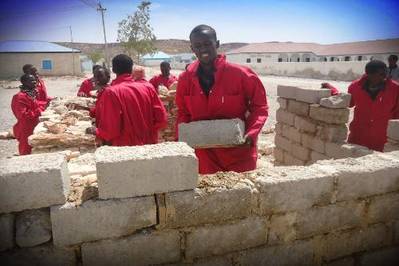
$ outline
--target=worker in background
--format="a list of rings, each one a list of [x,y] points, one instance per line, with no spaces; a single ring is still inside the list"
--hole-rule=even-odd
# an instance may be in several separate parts
[[[387,71],[387,76],[393,80],[399,82],[399,67],[397,66],[398,56],[396,55],[390,55],[388,58],[388,63],[389,63]]]
[[[156,90],[158,91],[159,86],[161,85],[169,89],[173,83],[177,82],[177,77],[170,73],[171,67],[169,62],[163,61],[160,65],[161,74],[157,75],[152,78],[151,78],[149,82],[153,85]]]
[[[36,99],[40,105],[46,108],[49,103],[53,98],[48,96],[46,87],[43,79],[41,78],[37,69],[34,65],[30,64],[27,64],[23,66],[23,71],[25,74],[29,74],[33,75],[36,79],[37,82],[36,89],[38,93]]]
[[[11,104],[11,108],[14,114],[17,119],[17,123],[13,126],[13,131],[15,138],[19,141],[18,149],[20,155],[26,155],[31,153],[31,147],[28,142],[28,137],[33,134],[34,129],[39,122],[39,117],[42,111],[44,110],[42,104],[41,106],[37,99],[38,94],[37,89],[37,79],[33,75],[29,74],[24,74],[20,79],[21,83],[20,90],[17,94],[13,96]]]
[[[239,118],[245,122],[245,144],[239,147],[221,148],[195,149],[199,162],[199,173],[204,174],[209,174],[221,171],[229,171],[242,172],[255,169],[257,160],[257,142],[258,136],[268,116],[268,108],[265,89],[257,75],[249,68],[227,62],[224,55],[218,55],[217,50],[219,46],[215,31],[212,27],[205,25],[199,25],[192,30],[190,34],[191,49],[198,59],[191,64],[179,77],[176,96],[176,102],[178,109],[177,124],[201,120],[228,119]]]
[[[364,146],[377,151],[382,151],[387,140],[387,127],[389,119],[399,119],[399,84],[387,76],[387,67],[384,62],[377,60],[368,62],[365,68],[365,74],[361,78],[354,81],[349,85],[348,92],[352,95],[351,100],[350,107],[354,107],[354,116],[353,120],[350,124],[350,133],[347,142]]]
[[[158,131],[167,124],[167,115],[164,107],[155,90],[144,85],[138,82],[133,81],[132,74],[133,61],[129,56],[121,54],[114,57],[112,61],[112,70],[117,75],[116,79],[112,81],[111,85],[103,90],[101,97],[102,106],[96,110],[96,117],[100,115],[100,123],[95,127],[87,129],[86,133],[95,134],[99,142],[106,142],[113,146],[127,146],[151,144],[157,143],[158,139]]]
[[[91,94],[91,91],[96,90],[95,87],[96,84],[94,76],[95,70],[103,66],[99,65],[93,65],[92,69],[93,77],[87,79],[83,81],[77,93],[77,96],[84,97],[93,97],[94,95],[95,94]]]

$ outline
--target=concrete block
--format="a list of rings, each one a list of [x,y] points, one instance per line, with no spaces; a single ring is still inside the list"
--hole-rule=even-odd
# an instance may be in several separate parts
[[[35,265],[52,266],[50,265],[68,266],[77,265],[77,260],[75,254],[75,250],[71,248],[66,249],[62,248],[57,248],[49,244],[48,244],[30,248],[17,249],[7,252],[0,253],[0,265],[9,265],[28,266]]]
[[[331,96],[326,98],[322,98],[320,101],[320,105],[327,108],[336,109],[345,108],[349,107],[351,99],[351,94],[345,93],[340,93],[340,94],[333,96]]]
[[[132,233],[139,229],[151,226],[156,224],[156,206],[154,197],[140,197],[135,198],[101,201],[90,200],[77,207],[68,203],[64,205],[51,207],[51,216],[53,236],[53,241],[56,246],[67,246],[85,242],[98,240],[106,238],[124,236]]]
[[[389,120],[388,125],[387,132],[387,136],[392,139],[398,141],[399,141],[399,119],[394,119],[396,120]]]
[[[305,147],[322,154],[326,153],[325,152],[325,142],[318,138],[312,135],[306,134],[303,133],[301,136],[301,144]]]
[[[302,132],[305,132],[312,133],[316,132],[316,124],[312,120],[298,116],[295,116],[295,119],[294,124],[297,129]]]
[[[283,162],[284,160],[284,151],[281,149],[277,147],[275,149],[274,147],[273,154],[276,161]]]
[[[399,221],[396,221],[394,224],[394,232],[395,236],[394,237],[394,241],[395,243],[399,243]]]
[[[150,265],[176,262],[180,260],[180,236],[178,231],[172,230],[166,230],[164,231],[157,231],[145,232],[119,239],[104,240],[91,243],[84,243],[81,248],[82,254],[83,265],[146,265]]]
[[[192,232],[187,235],[186,244],[186,257],[189,258],[204,257],[223,254],[233,251],[236,251],[256,246],[266,243],[267,239],[267,235],[266,218],[262,217],[250,217],[233,223],[216,226],[210,226],[195,228]]]
[[[321,139],[325,141],[337,143],[342,143],[346,141],[348,134],[348,129],[346,125],[324,125],[319,127],[318,126],[316,135]]]
[[[317,153],[319,152],[312,151],[310,155],[311,159],[310,158],[311,162],[315,162],[321,160],[325,160],[332,159],[327,156],[323,154]]]
[[[316,265],[313,261],[314,249],[311,241],[296,241],[295,243],[275,246],[270,246],[251,249],[241,252],[238,258],[238,265],[304,265]]]
[[[330,97],[331,93],[329,89],[305,89],[299,88],[296,92],[296,98],[294,98],[298,101],[300,101],[313,104],[318,104],[322,98]]]
[[[179,141],[186,143],[193,148],[203,148],[226,147],[236,146],[244,143],[245,123],[240,119],[205,120],[191,122],[189,123],[180,123],[178,127],[179,137]]]
[[[285,124],[277,122],[275,125],[275,133],[278,135],[282,135],[283,133],[283,128]]]
[[[13,248],[14,244],[14,215],[12,214],[2,214],[4,215],[0,215],[0,240],[1,238],[0,245],[0,252],[9,249]]]
[[[16,242],[19,247],[31,247],[47,242],[51,239],[51,227],[50,214],[49,209],[41,209],[37,210],[30,210],[19,213],[16,217]]]
[[[222,223],[227,221],[246,217],[250,215],[252,207],[252,194],[251,189],[247,184],[239,183],[232,189],[221,189],[208,193],[200,190],[169,193],[165,194],[166,216],[165,226],[173,228],[201,225],[211,223]]]
[[[295,99],[296,97],[297,90],[299,89],[298,87],[288,86],[278,85],[277,88],[277,96],[284,98],[291,99]]]
[[[284,163],[285,165],[296,166],[302,166],[306,165],[306,161],[302,160],[299,159],[295,157],[287,152],[285,152],[284,155]]]
[[[310,106],[310,113],[309,111],[310,118],[326,123],[331,124],[344,124],[348,122],[349,118],[349,110],[348,108],[342,109],[332,109],[326,108],[316,104],[314,104]]]
[[[385,246],[389,243],[390,239],[389,234],[389,230],[382,224],[378,224],[364,229],[355,229],[348,231],[342,231],[340,232],[329,234],[323,238],[322,257],[327,260],[331,260],[353,254],[353,253],[358,252],[379,248]]]
[[[114,147],[104,146],[95,151],[99,192],[99,197],[103,199],[112,198],[121,198],[134,197],[153,194],[194,189],[197,185],[198,173],[198,163],[193,150],[187,144],[180,142],[166,142],[162,144],[127,147]]]
[[[298,159],[305,162],[309,160],[310,158],[310,154],[311,150],[307,148],[302,146],[295,143],[292,143],[292,155]]]
[[[327,266],[355,266],[355,261],[354,257],[345,257],[345,258],[334,260],[325,264]]]
[[[310,105],[307,103],[294,100],[289,100],[288,103],[288,111],[290,112],[298,115],[307,117],[309,114]]]
[[[395,247],[391,247],[376,251],[370,252],[368,252],[362,255],[360,261],[360,265],[364,266],[387,265],[395,266],[393,265],[399,265],[399,247],[397,246]]]
[[[232,256],[230,255],[227,255],[223,256],[217,256],[202,258],[195,260],[193,264],[191,265],[198,266],[232,266]],[[180,266],[183,266],[181,263]]]
[[[294,126],[294,122],[295,116],[294,114],[287,111],[283,109],[279,108],[276,112],[276,118],[277,122],[285,123],[286,124],[292,126]]]
[[[285,125],[283,128],[283,132],[282,132],[284,137],[294,142],[299,143],[301,142],[301,133],[294,127]]]
[[[0,213],[13,212],[29,209],[35,209],[65,203],[69,189],[69,183],[70,183],[65,156],[60,154],[53,153],[49,154],[40,154],[14,157],[0,160]]]
[[[384,150],[382,151],[387,152],[395,151],[399,150],[399,143],[394,143],[389,141],[389,138],[388,141],[384,146]]]
[[[391,193],[386,195],[378,196],[371,198],[369,207],[367,215],[368,215],[368,221],[371,223],[386,222],[392,220],[399,220],[399,193]]]
[[[335,173],[333,168],[314,166],[306,167],[295,167],[276,169],[271,172],[258,177],[255,182],[256,186],[260,193],[260,204],[261,212],[265,214],[271,213],[293,211],[307,209],[315,205],[325,205],[330,202],[334,189],[334,177]]]
[[[276,147],[286,151],[290,153],[292,150],[292,144],[290,140],[281,136],[277,135],[275,135],[275,143]]]
[[[279,98],[278,96],[277,101],[282,109],[287,109],[288,104],[288,100],[284,98],[280,97]]]
[[[325,153],[328,157],[336,159],[346,158],[350,157],[351,158],[355,158],[364,156],[372,153],[374,152],[366,147],[354,144],[350,144],[348,143],[344,144],[327,142],[325,144]]]
[[[291,212],[281,215],[272,215],[270,221],[270,227],[269,231],[268,244],[271,245],[282,243],[291,242],[296,239],[296,232],[295,225],[297,217],[297,212]]]
[[[319,207],[314,207],[310,209],[301,211],[298,214],[296,223],[297,233],[297,239],[305,238],[316,235],[319,235],[340,229],[346,229],[355,227],[361,225],[362,220],[365,210],[365,203],[349,202],[344,203],[337,203],[337,204]]]

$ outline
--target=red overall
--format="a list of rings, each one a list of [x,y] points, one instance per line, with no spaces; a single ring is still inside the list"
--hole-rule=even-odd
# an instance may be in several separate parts
[[[110,143],[114,146],[130,146],[137,145],[154,144],[158,142],[158,131],[167,124],[167,114],[165,109],[155,90],[144,85],[133,81],[131,75],[125,74],[117,77],[112,83],[113,85],[105,89],[101,95],[99,105],[96,105],[96,117],[100,118],[97,124],[96,135],[100,138]]]
[[[53,98],[48,96],[47,91],[45,84],[43,80],[39,78],[37,83],[37,87],[36,88],[38,93],[36,99],[39,105],[41,106],[43,112],[44,109],[45,110],[48,104],[52,99]]]
[[[30,154],[32,147],[28,143],[28,138],[33,132],[35,127],[39,122],[39,117],[41,113],[42,108],[37,100],[29,96],[24,92],[20,92],[13,96],[11,106],[12,110],[14,114],[17,119],[17,123],[14,125],[13,130],[15,138],[20,142],[18,147],[20,155]]]
[[[93,90],[94,86],[93,78],[89,78],[89,79],[84,80],[81,85],[77,93],[77,96],[86,97],[90,97],[90,91]]]
[[[268,113],[268,108],[265,89],[258,77],[253,71],[246,67],[226,62],[224,55],[219,55],[215,61],[215,82],[208,97],[204,94],[196,74],[199,64],[198,60],[191,64],[186,71],[179,76],[176,98],[176,102],[178,109],[177,123],[196,121],[200,120],[227,119],[239,118],[245,121],[246,133],[254,142],[251,146],[228,148],[195,149],[196,154],[199,160],[199,173],[206,174],[214,173],[218,171],[231,171],[242,172],[256,169],[257,153],[256,143],[258,135],[267,119]]]
[[[171,74],[167,77],[165,77],[161,74],[160,74],[151,78],[149,82],[153,85],[156,90],[158,91],[158,87],[161,85],[162,85],[168,88],[169,90],[169,88],[173,83],[177,81],[177,78],[173,75]]]

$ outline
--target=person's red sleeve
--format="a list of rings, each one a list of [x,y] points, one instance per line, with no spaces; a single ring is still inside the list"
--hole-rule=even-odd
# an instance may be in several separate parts
[[[156,91],[158,91],[158,87],[159,83],[158,85],[158,80],[157,76],[153,76],[155,77],[152,77],[149,81],[153,86],[154,87]]]
[[[121,112],[122,108],[120,102],[115,94],[109,90],[104,91],[102,96],[103,98],[103,105],[101,110],[96,110],[96,112],[101,112],[101,121],[99,125],[97,125],[96,131],[96,135],[100,138],[107,141],[111,141],[121,135],[120,129],[121,131]]]
[[[29,120],[33,120],[37,119],[40,115],[41,113],[41,109],[39,105],[38,105],[36,101],[33,109],[31,108],[31,104],[25,99],[24,98],[19,96],[20,95],[15,95],[12,100],[11,107],[13,112],[15,116],[18,120],[28,119]]]
[[[397,95],[396,106],[394,107],[393,118],[394,119],[399,119],[399,94]]]
[[[353,95],[354,86],[356,85],[352,84],[348,87],[348,93],[351,94],[350,106],[348,107],[354,107],[355,105],[355,101]]]
[[[90,95],[89,93],[91,89],[91,87],[88,81],[89,80],[84,80],[81,85],[77,93],[77,96],[85,97],[89,97]]]
[[[177,108],[178,108],[175,129],[175,138],[177,141],[178,137],[178,125],[181,123],[186,123],[191,122],[191,116],[186,105],[184,97],[188,87],[188,81],[183,72],[179,77],[176,92],[176,96],[175,100]]]
[[[340,93],[339,90],[330,84],[328,83],[325,84],[325,86],[329,89],[330,89],[332,97],[333,96],[338,95]]]
[[[155,91],[156,90],[151,91],[151,92],[153,95],[153,106],[154,116],[153,125],[155,130],[158,130],[163,128],[166,127],[167,123],[167,113],[165,108],[164,105]]]
[[[96,109],[97,108],[94,107],[90,108],[89,113],[90,117],[95,118],[96,116]]]
[[[262,129],[267,119],[268,115],[268,107],[266,95],[266,91],[262,83],[255,73],[251,71],[244,79],[244,89],[246,100],[248,104],[248,108],[249,114],[245,122],[246,130],[246,135],[251,138],[253,145],[256,145],[258,135]]]

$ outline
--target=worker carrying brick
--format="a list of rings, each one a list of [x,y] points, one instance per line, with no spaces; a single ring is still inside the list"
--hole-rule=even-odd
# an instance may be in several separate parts
[[[384,62],[377,60],[373,60],[366,64],[365,73],[361,78],[354,81],[349,86],[348,91],[351,95],[351,100],[350,107],[354,107],[354,116],[353,120],[350,124],[348,142],[364,146],[377,151],[382,151],[387,140],[387,126],[390,119],[399,119],[399,84],[387,76],[387,67]]]
[[[83,81],[77,93],[77,96],[84,97],[95,97],[93,93],[92,95],[92,91],[96,91],[95,84],[96,86],[95,75],[95,71],[99,68],[103,66],[99,65],[93,65],[92,69],[93,77],[86,79]]]
[[[164,107],[155,90],[133,80],[132,75],[133,60],[128,56],[121,54],[114,57],[112,61],[112,70],[118,76],[112,82],[110,86],[104,89],[100,98],[101,102],[101,106],[96,105],[96,117],[100,116],[100,123],[95,127],[89,128],[86,132],[91,134],[95,134],[98,140],[106,142],[113,146],[129,146],[151,144],[157,143],[158,139],[158,131],[167,124],[167,115]]]
[[[234,64],[228,63],[224,55],[218,55],[217,50],[219,46],[215,30],[211,27],[206,25],[199,25],[192,30],[190,34],[191,48],[198,60],[189,65],[188,69],[179,76],[176,97],[176,102],[178,109],[177,124],[201,120],[228,119],[239,118],[245,122],[245,144],[241,146],[228,148],[217,148],[195,149],[199,162],[199,173],[204,174],[209,174],[221,171],[231,171],[242,172],[255,169],[257,160],[257,138],[268,116],[268,108],[265,89],[257,75],[253,71],[246,67]]]
[[[176,81],[177,83],[177,77],[170,73],[171,67],[169,62],[165,61],[163,61],[160,65],[161,74],[155,76],[151,78],[149,82],[152,84],[157,91],[158,93],[159,87],[159,86],[163,86],[167,88],[168,90]]]
[[[45,109],[53,98],[53,97],[48,96],[47,91],[47,89],[44,80],[41,78],[39,73],[37,69],[34,65],[30,64],[26,64],[23,66],[23,70],[24,74],[29,74],[34,76],[36,80],[36,86],[37,94],[36,99],[39,104]]]
[[[38,95],[37,86],[37,81],[36,77],[30,74],[24,74],[20,79],[21,83],[20,90],[17,94],[13,96],[11,104],[11,108],[14,114],[17,119],[17,123],[13,127],[13,132],[15,137],[19,142],[18,146],[19,154],[24,155],[30,154],[32,149],[28,142],[28,137],[33,134],[34,129],[39,122],[39,117],[41,113],[44,109],[44,107],[37,99]]]

